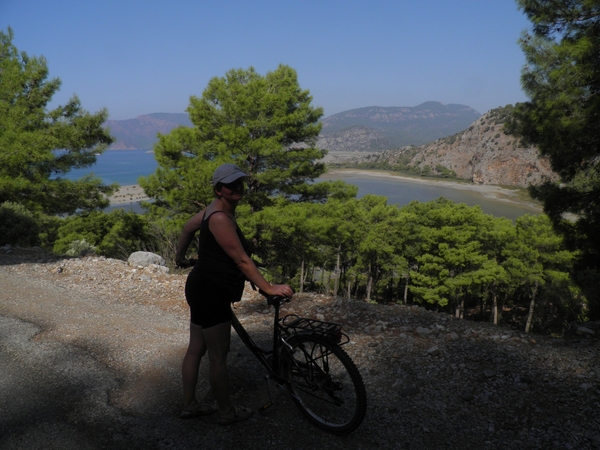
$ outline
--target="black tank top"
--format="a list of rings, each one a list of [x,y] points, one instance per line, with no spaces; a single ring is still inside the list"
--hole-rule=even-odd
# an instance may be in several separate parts
[[[216,213],[226,213],[225,211],[214,211],[204,218],[200,228],[198,260],[193,269],[193,272],[197,272],[214,277],[216,282],[227,282],[244,281],[245,277],[231,258],[225,252],[218,243],[209,228],[209,221],[211,216]],[[244,249],[249,256],[250,254],[249,245],[237,223],[236,226],[236,232]]]

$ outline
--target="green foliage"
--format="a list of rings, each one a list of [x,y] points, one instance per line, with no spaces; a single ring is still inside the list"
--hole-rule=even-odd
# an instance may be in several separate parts
[[[366,274],[367,283],[366,290],[366,298],[370,301],[372,291],[376,289],[378,284],[384,276],[391,277],[400,263],[400,236],[394,232],[397,225],[397,220],[400,215],[398,208],[392,205],[387,205],[387,197],[368,195],[358,201],[358,214],[362,221],[360,228],[356,232],[355,241],[357,247],[355,269]]]
[[[553,231],[548,216],[532,216],[526,215],[516,220],[516,239],[505,246],[504,254],[507,256],[506,267],[512,278],[514,284],[519,284],[525,287],[530,300],[529,309],[529,317],[524,329],[527,333],[534,324],[533,315],[533,309],[547,303],[548,297],[547,293],[553,289],[547,289],[550,285],[567,286],[572,283],[569,278],[569,274],[575,254],[564,249],[562,238]],[[555,301],[560,304],[560,297]]]
[[[457,177],[456,173],[452,170],[447,168],[444,166],[440,164],[436,165],[435,170],[437,172],[437,176],[441,177],[442,178],[455,178]]]
[[[368,195],[360,199],[349,197],[341,199],[331,197],[324,203],[296,203],[283,199],[255,214],[242,214],[240,225],[257,246],[257,257],[268,266],[275,281],[290,281],[301,290],[306,287],[337,295],[363,297],[370,302],[408,301],[423,303],[430,307],[456,313],[460,318],[476,305],[480,311],[492,311],[492,307],[531,311],[531,325],[537,330],[562,330],[567,324],[567,320],[585,317],[587,296],[575,285],[571,274],[575,253],[566,250],[560,236],[554,233],[546,216],[523,217],[514,224],[509,220],[484,214],[480,208],[454,203],[443,198],[427,203],[413,202],[401,208],[388,205],[385,197]],[[520,327],[525,324],[525,318],[513,314]],[[530,306],[535,288],[535,307]]]
[[[60,178],[72,168],[87,167],[95,163],[97,154],[102,152],[113,140],[102,126],[108,116],[105,109],[93,115],[83,110],[77,97],[73,97],[66,105],[47,111],[46,106],[60,86],[60,79],[47,80],[48,70],[45,58],[30,57],[24,52],[19,52],[12,43],[13,35],[10,27],[7,33],[0,31],[0,203],[7,201],[21,204],[32,210],[53,214],[73,213],[77,210],[90,210],[108,206],[105,195],[112,193],[114,186],[103,185],[99,179],[90,176],[74,181]]]
[[[77,257],[81,257],[91,255],[95,255],[97,251],[97,248],[89,243],[84,239],[80,240],[75,240],[69,243],[68,248],[65,252],[67,256]]]
[[[211,80],[201,97],[192,96],[187,110],[194,127],[180,127],[165,135],[161,135],[154,151],[159,165],[155,174],[140,179],[140,185],[155,202],[145,206],[158,215],[176,216],[193,214],[212,201],[213,195],[210,179],[215,168],[222,163],[234,162],[249,175],[245,200],[254,212],[272,204],[277,196],[300,201],[322,200],[327,193],[320,187],[309,183],[324,173],[324,164],[316,162],[326,154],[314,146],[322,125],[318,122],[323,109],[312,107],[309,92],[300,88],[295,70],[281,64],[277,69],[262,76],[253,69],[228,71],[224,77],[216,77]]]
[[[39,233],[40,245],[44,248],[51,251],[54,245],[54,243],[58,238],[58,230],[64,220],[62,217],[54,216],[50,215],[38,214],[36,220],[40,231]]]
[[[514,110],[514,106],[510,104],[506,105],[507,106],[495,108],[489,111],[488,115],[491,122],[493,119],[493,126],[503,124],[510,119],[512,115]]]
[[[58,238],[54,244],[54,252],[61,254],[76,254],[80,251],[93,251],[98,254],[116,258],[126,259],[132,252],[141,250],[152,243],[152,237],[149,232],[149,226],[147,217],[122,210],[115,210],[108,214],[96,211],[66,218],[58,230]]]
[[[246,216],[249,220],[239,222],[245,229],[252,228],[247,235],[248,239],[259,238],[256,242],[257,255],[263,262],[269,266],[271,274],[278,283],[295,278],[297,269],[301,266],[303,259],[315,259],[315,246],[306,244],[308,239],[315,239],[316,231],[312,226],[315,205],[310,203],[292,203],[284,199],[280,199],[273,205],[265,208],[257,213]]]
[[[523,33],[520,43],[528,61],[521,74],[522,85],[531,100],[516,106],[513,118],[506,123],[508,131],[518,136],[527,144],[536,145],[542,154],[549,157],[553,170],[561,176],[560,183],[547,183],[531,188],[532,195],[544,202],[544,208],[555,228],[563,234],[571,248],[582,250],[578,263],[579,271],[594,270],[600,274],[600,122],[600,65],[597,58],[600,53],[600,5],[597,1],[581,0],[518,0],[519,6],[533,24],[533,31]],[[569,213],[577,217],[573,223],[565,218]]]
[[[37,219],[32,213],[23,206],[18,204],[7,202],[0,204],[0,247],[6,244],[24,246],[34,246],[40,244],[39,233],[39,227]]]

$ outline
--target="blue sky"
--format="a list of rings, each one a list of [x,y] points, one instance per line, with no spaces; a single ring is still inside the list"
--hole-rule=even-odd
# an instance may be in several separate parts
[[[301,0],[118,0],[0,0],[0,29],[12,28],[15,34],[13,43],[31,56],[45,56],[52,76],[62,79],[62,86],[49,107],[64,103],[76,93],[87,111],[95,112],[106,106],[112,119],[121,120],[156,112],[185,112],[191,95],[200,96],[211,78],[224,75],[229,69],[254,67],[262,75],[275,69],[281,62],[297,70],[301,88],[311,91],[314,105],[324,107],[325,117],[345,110],[369,106],[415,106],[428,100],[468,105],[483,113],[493,108],[527,100],[520,86],[520,72],[525,60],[517,41],[522,31],[531,26],[512,0]]]

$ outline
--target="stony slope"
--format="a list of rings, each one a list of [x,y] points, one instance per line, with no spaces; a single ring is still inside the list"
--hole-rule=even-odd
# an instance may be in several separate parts
[[[362,426],[349,436],[333,436],[312,427],[301,416],[283,390],[273,388],[275,404],[263,414],[256,414],[248,421],[225,428],[217,426],[215,416],[188,421],[177,419],[181,400],[179,366],[186,344],[187,310],[183,295],[185,273],[170,274],[132,267],[121,261],[102,258],[60,259],[36,249],[0,249],[0,448],[7,450],[28,448],[95,449],[156,449],[197,448],[300,449],[313,448],[354,449],[583,449],[600,449],[600,363],[597,337],[572,336],[562,339],[526,334],[506,327],[462,320],[416,307],[393,305],[374,305],[359,301],[304,294],[296,296],[285,312],[342,323],[352,340],[345,348],[357,364],[368,389],[368,412]],[[234,401],[257,409],[268,400],[263,369],[234,336],[229,361]],[[236,313],[260,345],[267,344],[272,311],[263,300],[248,290]],[[200,394],[208,391],[205,368],[201,369]]]
[[[540,157],[536,147],[523,147],[515,137],[504,134],[503,124],[512,107],[505,107],[492,110],[483,115],[465,130],[449,137],[442,138],[418,147],[410,146],[371,155],[351,158],[344,161],[345,166],[369,166],[373,168],[387,166],[394,168],[430,168],[434,174],[441,174],[438,166],[454,172],[458,178],[469,180],[475,183],[526,187],[533,184],[538,184],[545,179],[557,180],[557,176],[552,170],[547,159]]]

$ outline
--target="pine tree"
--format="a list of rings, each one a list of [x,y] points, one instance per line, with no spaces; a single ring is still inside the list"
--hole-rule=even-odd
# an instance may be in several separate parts
[[[309,183],[325,172],[324,164],[318,161],[327,153],[314,147],[322,125],[318,122],[323,109],[312,107],[309,91],[300,89],[295,70],[281,64],[277,69],[262,76],[253,69],[228,71],[224,77],[216,77],[211,80],[201,97],[192,96],[187,111],[194,126],[189,128],[181,127],[159,137],[155,152],[159,166],[156,173],[139,181],[147,194],[156,201],[149,206],[152,210],[173,215],[194,213],[212,200],[213,196],[210,178],[215,168],[226,162],[235,163],[248,174],[245,202],[250,205],[252,211],[258,211],[274,203],[274,197],[280,196],[297,201],[325,199],[327,192],[323,185]]]
[[[97,178],[89,176],[73,181],[61,177],[73,168],[87,167],[95,163],[97,154],[103,152],[113,139],[102,126],[108,116],[105,109],[93,115],[83,110],[77,97],[73,97],[67,104],[48,111],[46,107],[61,84],[59,78],[49,79],[46,60],[42,57],[30,57],[24,52],[20,52],[12,43],[14,32],[9,28],[7,33],[0,31],[0,205],[6,201],[20,204],[32,211],[40,211],[50,214],[72,213],[78,210],[91,210],[108,206],[106,195],[112,193],[115,186],[106,186]]]
[[[516,0],[533,25],[532,31],[523,33],[520,43],[527,61],[521,76],[522,84],[531,101],[517,105],[513,119],[508,122],[508,130],[521,137],[524,142],[536,145],[542,154],[549,157],[553,170],[562,177],[559,183],[548,183],[532,188],[533,196],[543,201],[546,214],[550,217],[555,228],[561,232],[570,246],[582,250],[577,273],[590,300],[592,316],[600,317],[600,296],[596,287],[600,281],[600,22],[600,2],[592,0]]]

